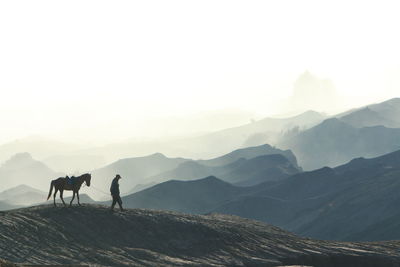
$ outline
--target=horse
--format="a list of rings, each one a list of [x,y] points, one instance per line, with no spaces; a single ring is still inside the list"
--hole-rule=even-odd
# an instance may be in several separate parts
[[[83,183],[85,182],[87,186],[90,186],[91,176],[91,174],[87,173],[78,177],[74,177],[74,182],[73,184],[69,184],[66,177],[60,177],[56,179],[51,181],[49,194],[47,199],[48,201],[50,197],[54,187],[55,191],[53,196],[54,200],[54,204],[55,208],[57,206],[55,200],[57,192],[60,191],[60,197],[65,207],[66,205],[63,198],[63,192],[64,190],[73,191],[73,196],[70,202],[70,206],[72,206],[72,203],[75,197],[75,194],[77,194],[78,204],[80,207],[79,192],[79,191]]]

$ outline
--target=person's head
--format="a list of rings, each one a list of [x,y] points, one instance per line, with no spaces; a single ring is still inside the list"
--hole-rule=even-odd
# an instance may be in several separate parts
[[[117,179],[121,179],[121,177],[118,173],[116,176]]]

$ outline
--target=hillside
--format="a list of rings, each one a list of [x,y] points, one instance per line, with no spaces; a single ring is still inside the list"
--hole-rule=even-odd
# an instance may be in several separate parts
[[[374,157],[395,151],[400,149],[400,129],[396,128],[387,128],[383,126],[364,127],[360,128],[354,127],[336,118],[331,118],[312,128],[298,134],[284,139],[280,142],[279,146],[284,148],[291,149],[296,155],[300,165],[306,170],[310,170],[320,168],[325,166],[334,167],[345,163],[354,158],[361,157]]]
[[[64,175],[52,170],[40,161],[36,160],[28,153],[20,153],[15,155],[9,159],[0,166],[0,191],[2,191],[23,184],[30,186],[30,187],[47,190],[49,186],[51,180]]]
[[[19,207],[17,206],[15,206],[8,203],[4,201],[0,201],[0,211],[7,210],[9,210],[14,209]]]
[[[191,181],[168,181],[128,196],[122,198],[124,205],[131,208],[145,208],[165,210],[170,210],[189,213],[204,213],[209,211],[215,207],[224,203],[247,191],[247,190],[232,185],[216,178],[216,177],[211,176],[203,179]]]
[[[323,168],[313,171],[300,173],[278,181],[269,182],[250,187],[239,187],[224,183],[216,178],[203,179],[189,182],[175,181],[166,182],[123,198],[126,206],[182,211],[190,213],[205,213],[214,212],[237,215],[270,223],[304,236],[321,239],[336,240],[380,240],[391,239],[392,233],[396,233],[389,224],[381,223],[397,214],[400,203],[400,150],[377,158],[367,159],[359,158],[336,168]],[[366,231],[372,227],[375,231]]]
[[[364,127],[377,126],[381,125],[390,128],[400,128],[400,98],[394,98],[389,100],[388,100],[381,103],[369,105],[365,107],[349,111],[335,116],[342,121],[355,127]]]
[[[29,264],[86,264],[102,266],[200,266],[273,266],[298,264],[323,267],[368,267],[377,266],[394,267],[400,266],[400,242],[364,243],[347,243],[320,241],[301,238],[275,227],[262,223],[232,216],[213,214],[205,216],[179,214],[179,213],[143,210],[128,210],[122,213],[111,213],[107,207],[86,205],[82,207],[66,208],[54,208],[50,206],[39,206],[0,213],[0,232],[2,236],[0,240],[1,257],[7,261]]]
[[[301,172],[300,168],[295,166],[285,157],[279,154],[274,154],[270,155],[263,155],[248,159],[240,158],[233,162],[226,165],[216,166],[209,166],[199,163],[199,161],[187,161],[181,164],[175,169],[148,178],[149,181],[154,182],[161,182],[169,180],[194,180],[209,176],[215,176],[229,183],[249,186],[259,184],[263,182],[280,180],[294,174]]]
[[[315,171],[298,174],[271,186],[267,184],[256,193],[239,200],[235,200],[215,209],[215,211],[247,217],[266,221],[305,236],[322,239],[349,240],[357,240],[362,237],[362,240],[384,240],[392,236],[391,231],[381,222],[390,218],[398,213],[400,182],[398,178],[400,174],[400,151],[372,159],[356,159],[346,164],[333,169],[329,168],[323,168]],[[365,230],[375,226],[374,232],[380,232],[381,236]],[[258,198],[257,205],[251,204],[253,198]],[[363,231],[363,236],[355,234]]]
[[[207,160],[198,160],[197,163],[207,166],[220,166],[229,164],[234,162],[240,159],[250,159],[254,158],[258,156],[278,154],[283,156],[289,160],[295,167],[298,167],[296,158],[292,151],[288,150],[282,150],[267,144],[263,144],[261,145],[248,147],[235,150],[222,156]]]
[[[26,185],[20,185],[6,190],[2,192],[0,192],[0,201],[5,201],[9,203],[13,203],[13,205],[18,205],[23,206],[35,204],[43,202],[47,197],[47,193],[36,189]]]
[[[146,178],[175,168],[180,164],[188,160],[187,159],[179,158],[169,158],[160,153],[156,153],[148,156],[122,159],[115,162],[104,167],[91,172],[93,179],[92,181],[95,187],[100,187],[103,191],[108,192],[112,180],[116,174],[120,174],[122,178],[123,187],[121,187],[121,193],[125,193],[129,191],[137,185],[144,182],[147,183]]]

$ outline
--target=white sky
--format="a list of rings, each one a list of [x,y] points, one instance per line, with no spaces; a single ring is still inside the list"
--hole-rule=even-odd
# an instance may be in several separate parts
[[[108,140],[146,134],[156,135],[163,127],[156,128],[160,117],[175,116],[183,117],[212,110],[238,109],[264,115],[288,112],[281,108],[280,102],[291,95],[293,83],[302,72],[308,70],[320,77],[333,80],[346,108],[400,96],[400,43],[398,28],[400,24],[398,1],[214,1],[34,1],[2,0],[0,4],[0,123],[1,127],[0,142],[32,134],[44,134],[74,137],[72,133],[77,128],[85,129],[82,139]]]

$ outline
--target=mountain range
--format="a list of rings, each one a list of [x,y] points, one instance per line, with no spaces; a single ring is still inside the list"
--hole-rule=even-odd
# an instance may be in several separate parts
[[[350,125],[336,118],[331,118],[312,128],[285,139],[278,145],[281,147],[291,149],[295,154],[298,159],[300,165],[306,170],[311,170],[325,166],[334,167],[347,162],[354,158],[361,157],[374,157],[395,151],[400,149],[400,128],[387,128],[384,126],[376,126],[357,128]]]
[[[40,161],[33,159],[29,153],[18,153],[13,156],[2,164],[0,167],[0,174],[1,188],[5,189],[17,186],[23,184],[27,185],[34,188],[48,188],[51,180],[63,175],[62,173],[58,173],[52,170]]]
[[[335,115],[308,129],[303,130],[299,130],[282,135],[276,144],[278,147],[292,150],[296,156],[300,165],[306,170],[312,170],[325,166],[334,167],[345,163],[354,158],[361,157],[374,157],[395,151],[400,149],[400,98],[396,98],[383,102],[352,110],[339,114]]]
[[[388,100],[381,103],[370,105],[357,109],[346,112],[345,113],[336,115],[337,118],[346,123],[358,128],[365,127],[376,126],[381,125],[390,128],[400,128],[400,98],[394,98],[389,100]]]
[[[10,203],[14,204],[12,205],[26,206],[40,203],[46,200],[47,196],[47,193],[31,187],[26,185],[19,185],[17,186],[9,189],[2,192],[0,192],[0,201],[4,201]]]
[[[377,158],[367,159],[361,158],[353,160],[347,164],[334,168],[325,167],[314,171],[299,173],[284,179],[248,187],[240,187],[222,181],[215,176],[193,181],[171,181],[165,182],[123,198],[124,203],[128,207],[172,210],[190,213],[205,213],[214,212],[237,215],[243,217],[259,220],[273,224],[301,235],[321,239],[346,240],[355,240],[360,237],[359,233],[363,233],[362,240],[377,240],[370,228],[376,227],[386,220],[397,214],[400,203],[400,179],[400,150]],[[388,236],[399,238],[384,227],[374,231],[381,233],[381,238]]]
[[[301,169],[297,164],[297,160],[293,153],[289,150],[284,151],[267,145],[252,147],[236,150],[220,157],[208,160],[188,161],[183,162],[174,169],[148,178],[150,182],[161,182],[169,180],[190,180],[202,178],[208,176],[217,176],[223,180],[234,184],[247,185],[253,185],[267,181],[277,180],[292,175],[301,171]]]

